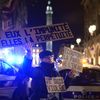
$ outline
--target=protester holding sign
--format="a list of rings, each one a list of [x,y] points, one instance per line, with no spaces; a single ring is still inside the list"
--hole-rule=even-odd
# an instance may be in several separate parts
[[[48,51],[43,51],[41,52],[40,52],[39,56],[41,60],[40,66],[35,68],[34,70],[33,68],[32,83],[32,91],[31,100],[63,100],[63,98],[61,94],[61,92],[67,91],[66,90],[64,83],[64,79],[60,76],[59,72],[55,69],[54,64],[54,56],[52,52]]]
[[[64,80],[64,78],[60,76],[59,72],[58,72],[54,66],[54,54],[52,52],[45,50],[47,51],[44,51],[40,52],[39,56],[41,60],[41,62],[39,66],[37,67],[33,67],[32,69],[32,61],[31,50],[27,49],[27,53],[25,57],[24,58],[23,67],[23,71],[22,69],[20,75],[22,76],[18,77],[22,79],[20,80],[18,78],[17,83],[19,80],[21,84],[22,82],[23,84],[23,79],[28,79],[28,77],[32,77],[31,92],[31,94],[29,95],[27,94],[28,90],[27,92],[27,86],[25,85],[26,86],[19,84],[19,85],[16,92],[15,92],[13,96],[13,100],[63,100],[63,96],[62,93],[66,91],[65,81],[66,82],[70,83],[69,82],[71,76],[71,79],[73,75],[72,71],[69,72],[71,73],[67,75],[66,80]],[[27,83],[27,80],[26,81]],[[68,85],[67,86],[68,88]]]
[[[57,99],[53,93],[48,94],[47,88],[46,85],[45,77],[50,78],[59,76],[59,73],[55,70],[54,65],[54,58],[53,60],[54,56],[53,53],[49,51],[42,51],[39,55],[39,56],[41,60],[40,66],[35,68],[35,71],[33,68],[33,72],[32,85],[32,93],[31,100],[40,100],[46,98],[53,98],[49,100],[52,100],[54,97],[54,100],[58,100]]]

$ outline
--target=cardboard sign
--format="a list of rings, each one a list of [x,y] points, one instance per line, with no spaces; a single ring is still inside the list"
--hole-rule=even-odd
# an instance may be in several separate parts
[[[72,69],[79,72],[82,72],[82,65],[81,60],[83,56],[83,54],[77,51],[71,49],[67,47],[64,47],[64,52],[63,57],[64,61],[63,65],[65,68]]]
[[[61,92],[65,92],[66,90],[63,77],[45,77],[46,86],[47,86],[48,93]]]
[[[3,32],[0,32],[0,47],[7,47],[14,46],[23,45],[27,43],[31,43],[30,42],[33,44],[40,43],[48,41],[55,41],[60,40],[73,38],[74,37],[67,23],[63,23],[61,24],[56,24],[48,26],[35,27],[25,28],[11,30]]]

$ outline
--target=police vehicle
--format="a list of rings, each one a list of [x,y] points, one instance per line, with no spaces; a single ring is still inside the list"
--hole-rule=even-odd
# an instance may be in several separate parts
[[[78,76],[71,80],[69,87],[68,87],[66,92],[64,94],[63,92],[64,100],[100,100],[100,69],[99,65],[98,67],[93,66],[95,67],[89,67],[91,68],[85,67],[83,68],[83,72],[78,75]],[[64,69],[60,71],[61,75],[64,77],[66,73],[66,72],[70,71],[68,69]]]
[[[13,86],[13,83],[16,77],[16,73],[18,72],[17,68],[9,64],[3,60],[0,59],[0,100],[10,100],[14,91],[14,90],[17,88]]]

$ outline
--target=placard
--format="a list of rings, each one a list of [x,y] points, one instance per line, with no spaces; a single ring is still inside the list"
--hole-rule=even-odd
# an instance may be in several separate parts
[[[16,46],[23,45],[27,43],[30,43],[31,41],[32,44],[41,43],[49,41],[55,41],[60,40],[73,38],[74,37],[67,23],[63,23],[59,24],[56,24],[43,26],[35,27],[30,27],[18,29],[10,30],[4,32],[0,32],[0,47],[5,47]]]
[[[63,65],[65,68],[74,70],[78,72],[82,72],[83,67],[82,66],[82,62],[83,54],[75,50],[73,50],[67,47],[64,47],[63,59],[64,59]]]
[[[48,93],[61,92],[65,92],[66,90],[63,77],[45,77],[46,86],[47,86]]]

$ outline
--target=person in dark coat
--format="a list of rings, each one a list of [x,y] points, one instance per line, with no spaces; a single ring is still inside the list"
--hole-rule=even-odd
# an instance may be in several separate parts
[[[28,86],[29,77],[31,76],[30,71],[31,73],[32,63],[32,58],[33,60],[31,52],[28,48],[26,55],[25,54],[23,63],[16,76],[16,78],[14,82],[14,86],[16,86],[17,87],[14,92],[12,98],[12,100],[29,100],[28,97],[29,93]]]
[[[54,56],[52,52],[48,51],[43,51],[41,52],[40,52],[39,56],[41,60],[41,61],[40,65],[36,68],[35,69],[33,73],[34,73],[33,77],[32,78],[32,93],[31,100],[40,100],[42,98],[47,98],[48,94],[45,82],[45,76],[51,77],[55,77],[59,76],[59,74],[56,70],[54,66]]]
[[[41,99],[46,100],[63,100],[62,94],[60,93],[56,94],[58,93],[48,93],[45,81],[45,77],[59,77],[60,75],[59,73],[54,66],[54,54],[50,51],[45,50],[45,51],[40,52],[39,56],[41,61],[41,62],[39,66],[35,68],[36,69],[31,71],[33,71],[32,74],[33,72],[32,79],[32,91],[31,100],[43,100]],[[68,77],[67,82],[69,79]],[[47,99],[44,99],[45,98]]]
[[[47,87],[46,86],[45,77],[51,77],[49,78],[55,77],[59,77],[60,75],[58,71],[56,69],[54,65],[54,54],[50,51],[45,50],[45,51],[40,52],[39,56],[41,61],[39,66],[38,67],[34,67],[33,69],[32,64],[32,58],[30,50],[29,50],[24,58],[24,60],[23,65],[21,70],[19,70],[19,76],[16,81],[18,82],[18,87],[15,92],[13,96],[13,99],[11,100],[63,100],[62,94],[60,93],[48,93]],[[27,86],[26,86],[27,84],[24,84],[22,83],[26,81],[26,83],[27,83],[27,79],[30,77],[32,78],[31,89],[31,90],[30,98],[28,94],[27,96]],[[70,78],[66,78],[67,80],[68,82]]]

